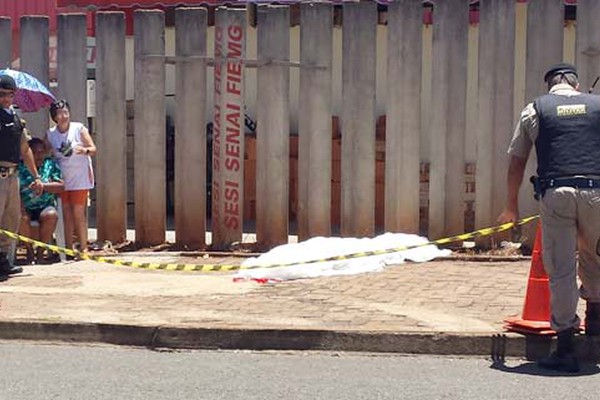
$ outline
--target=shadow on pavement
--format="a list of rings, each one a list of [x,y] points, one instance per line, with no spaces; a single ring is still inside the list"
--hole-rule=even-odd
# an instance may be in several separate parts
[[[519,365],[513,366],[507,366],[503,361],[494,361],[490,367],[491,368],[503,372],[528,375],[541,376],[557,376],[561,377],[570,376],[588,376],[600,373],[600,368],[598,365],[590,364],[581,364],[581,371],[575,373],[571,373],[549,370],[538,367],[536,363],[527,361]]]

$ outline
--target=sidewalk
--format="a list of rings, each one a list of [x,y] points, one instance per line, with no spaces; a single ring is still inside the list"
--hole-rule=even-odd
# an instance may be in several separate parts
[[[231,273],[197,273],[143,270],[84,261],[42,266],[24,266],[25,271],[0,284],[0,339],[88,341],[154,347],[192,348],[299,349],[448,354],[467,354],[490,355],[491,337],[503,333],[503,317],[521,313],[530,261],[504,262],[474,262],[453,260],[393,266],[379,273],[300,280],[263,286],[254,282],[233,282]],[[525,340],[521,335],[507,334],[506,355],[524,356]],[[138,253],[126,259],[144,262],[182,262],[173,254],[144,256]],[[197,259],[198,263],[241,263],[241,258]]]

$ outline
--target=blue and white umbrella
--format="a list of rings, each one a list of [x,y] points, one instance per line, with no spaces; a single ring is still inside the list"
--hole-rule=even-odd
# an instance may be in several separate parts
[[[15,81],[17,86],[17,90],[15,94],[14,103],[16,105],[22,110],[26,112],[34,112],[39,110],[44,107],[48,106],[56,100],[55,96],[51,93],[49,89],[36,78],[28,73],[7,68],[0,70],[0,75],[10,75]]]

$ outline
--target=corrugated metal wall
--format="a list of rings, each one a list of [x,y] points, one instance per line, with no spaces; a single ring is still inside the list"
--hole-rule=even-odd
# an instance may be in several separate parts
[[[57,13],[56,0],[29,0],[25,1],[21,0],[0,0],[0,16],[11,17],[13,31],[18,31],[20,17],[26,15],[46,15],[50,17],[50,28],[53,33],[56,28],[56,15]]]

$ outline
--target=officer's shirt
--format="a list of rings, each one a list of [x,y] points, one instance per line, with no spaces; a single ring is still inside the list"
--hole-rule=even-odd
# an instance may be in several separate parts
[[[9,162],[0,160],[0,166],[7,167],[17,166],[16,165],[16,164]],[[17,114],[16,113],[12,106],[9,108],[2,108],[4,111],[11,115]],[[29,138],[27,134],[25,129],[24,128],[22,137],[22,141],[28,142]]]
[[[538,136],[539,130],[539,120],[532,102],[525,107],[521,113],[508,150],[509,155],[527,159],[531,150]],[[553,86],[548,93],[565,96],[573,96],[581,94],[568,84],[561,83]]]

